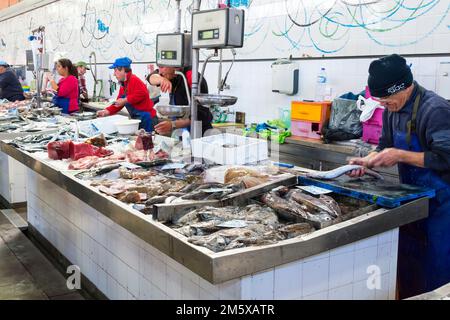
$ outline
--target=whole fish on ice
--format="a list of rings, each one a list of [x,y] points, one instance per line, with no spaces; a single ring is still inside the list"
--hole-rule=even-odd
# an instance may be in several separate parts
[[[372,170],[360,165],[345,165],[335,169],[327,171],[315,171],[307,172],[306,175],[307,177],[317,179],[330,180],[335,179],[345,174],[354,170],[363,169],[364,169],[365,173],[366,174],[382,180],[384,179],[380,174],[375,171]]]

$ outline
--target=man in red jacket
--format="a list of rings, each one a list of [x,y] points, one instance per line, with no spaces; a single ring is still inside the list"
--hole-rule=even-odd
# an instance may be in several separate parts
[[[114,64],[109,67],[109,69],[114,69],[114,75],[121,85],[117,100],[110,106],[103,110],[96,112],[99,117],[107,116],[115,114],[120,111],[124,107],[126,107],[132,119],[141,119],[140,127],[151,133],[154,129],[154,125],[157,123],[156,112],[153,108],[153,103],[150,98],[148,90],[145,84],[137,76],[133,74],[130,67],[132,62],[128,57],[123,57],[115,60]]]

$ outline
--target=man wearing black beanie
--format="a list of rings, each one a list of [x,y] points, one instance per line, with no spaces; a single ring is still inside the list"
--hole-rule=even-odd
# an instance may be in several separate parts
[[[446,100],[435,93],[425,89],[415,82],[411,71],[404,58],[395,54],[371,62],[369,69],[368,85],[372,95],[386,108],[383,114],[383,128],[379,144],[376,151],[363,158],[354,158],[349,163],[362,165],[368,168],[398,166],[401,182],[434,189],[437,195],[430,200],[428,218],[400,227],[398,255],[398,294],[401,299],[430,291],[450,282],[450,105]],[[364,169],[351,172],[351,176],[360,176],[364,174]]]

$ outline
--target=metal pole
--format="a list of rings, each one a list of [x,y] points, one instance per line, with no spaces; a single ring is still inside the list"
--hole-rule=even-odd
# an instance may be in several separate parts
[[[177,5],[176,16],[176,20],[175,33],[180,33],[181,31],[181,8],[180,4],[181,0],[176,0]]]
[[[199,57],[199,49],[192,48],[192,91],[191,98],[192,96],[191,113],[191,135],[193,139],[200,138],[200,130],[197,130],[196,126],[197,116],[197,101],[194,99],[198,92],[198,79]],[[200,11],[201,0],[194,0],[193,7],[193,13]]]
[[[222,49],[220,49],[220,58],[218,72],[218,87],[217,85],[218,91],[219,96],[222,90],[222,60],[223,58]]]
[[[35,58],[38,60],[36,73],[36,88],[37,86],[36,99],[38,108],[40,108],[42,99],[41,96],[41,91],[42,81],[41,77],[43,69],[42,70],[43,65],[43,61],[45,50],[45,27],[41,26],[40,27],[32,31],[32,35],[36,33],[38,37],[40,36],[42,38],[35,41],[42,41],[42,47],[41,52],[39,52],[39,48]]]

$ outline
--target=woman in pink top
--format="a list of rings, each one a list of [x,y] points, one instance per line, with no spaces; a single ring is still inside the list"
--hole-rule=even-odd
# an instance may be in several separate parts
[[[53,103],[58,107],[62,108],[62,112],[68,114],[79,110],[79,104],[78,100],[79,96],[78,75],[76,67],[72,63],[69,59],[60,59],[57,63],[56,67],[58,74],[62,77],[57,84],[51,75],[49,77],[50,83],[52,87],[57,93],[53,99]]]

